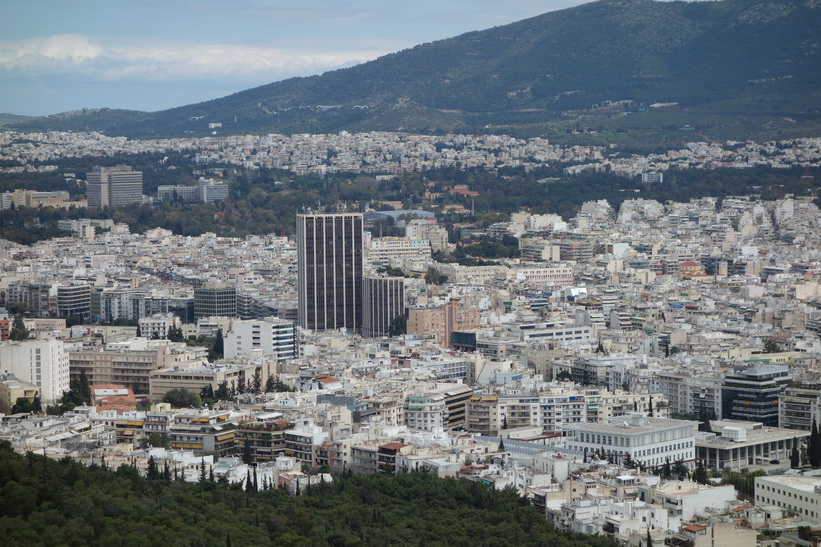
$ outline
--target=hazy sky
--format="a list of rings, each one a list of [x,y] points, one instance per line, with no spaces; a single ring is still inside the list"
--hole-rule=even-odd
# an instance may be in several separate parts
[[[225,96],[234,92],[294,76],[309,75],[362,62],[415,45],[513,22],[546,12],[583,4],[585,0],[218,0],[0,0],[0,112],[31,115],[45,115],[74,109],[104,107],[153,111]]]

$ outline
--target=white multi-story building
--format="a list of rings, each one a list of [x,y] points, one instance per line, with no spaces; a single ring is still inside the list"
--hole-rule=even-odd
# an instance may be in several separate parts
[[[0,342],[0,372],[6,372],[14,374],[17,378],[36,385],[40,387],[41,396],[43,403],[53,403],[61,397],[63,392],[69,390],[69,356],[64,347],[64,343],[59,340],[30,340],[28,341],[10,341]]]
[[[271,317],[263,320],[237,320],[233,321],[230,332],[226,335],[224,343],[225,357],[231,359],[254,350],[259,350],[264,354],[276,354],[278,362],[294,358],[296,354],[295,329],[293,322]]]
[[[757,505],[767,505],[779,507],[799,516],[805,521],[814,524],[821,524],[821,477],[793,476],[763,476],[755,478],[755,500]]]
[[[179,324],[179,318],[171,312],[166,314],[156,314],[150,317],[144,317],[139,319],[140,334],[144,337],[152,339],[166,339],[168,335],[169,330]]]
[[[529,265],[521,266],[514,271],[515,281],[524,281],[533,284],[549,286],[563,286],[572,285],[574,281],[572,266],[556,264],[558,265],[543,266]]]
[[[432,251],[430,241],[425,239],[411,239],[400,237],[384,237],[382,238],[372,238],[367,249],[367,261],[372,267],[376,268],[389,266],[392,260],[413,259],[430,260]]]
[[[582,423],[569,426],[566,446],[571,449],[590,453],[602,449],[618,458],[625,456],[648,467],[653,467],[676,461],[692,462],[695,455],[695,430],[698,422],[645,417],[642,413],[632,413],[622,417],[614,418],[608,423]]]

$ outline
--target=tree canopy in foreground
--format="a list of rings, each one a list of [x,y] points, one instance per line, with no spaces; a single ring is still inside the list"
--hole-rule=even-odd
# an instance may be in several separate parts
[[[345,475],[311,488],[296,498],[276,489],[253,491],[204,478],[200,485],[175,481],[167,469],[155,469],[151,479],[140,476],[134,467],[124,465],[115,471],[96,465],[85,467],[67,458],[57,461],[29,453],[25,456],[15,455],[8,442],[0,442],[0,535],[7,545],[305,545],[488,545],[614,546],[607,538],[564,533],[551,528],[544,517],[513,491],[496,491],[481,484],[420,473],[401,475]]]

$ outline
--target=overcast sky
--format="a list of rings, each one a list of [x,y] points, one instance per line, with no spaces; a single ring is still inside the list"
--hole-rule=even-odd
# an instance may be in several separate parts
[[[46,115],[75,109],[105,107],[153,111],[202,101],[294,76],[317,74],[330,69],[348,66],[423,43],[517,21],[543,13],[582,4],[585,0],[221,0],[0,0],[0,112],[30,115]]]

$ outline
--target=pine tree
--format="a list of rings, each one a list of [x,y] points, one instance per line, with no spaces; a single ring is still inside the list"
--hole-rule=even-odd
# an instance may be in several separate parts
[[[815,419],[813,419],[808,451],[809,453],[810,465],[815,468],[821,467],[821,434],[819,434],[819,430]]]
[[[80,370],[79,389],[79,395],[82,401],[86,403],[91,403],[91,391],[89,382],[84,368]]]
[[[221,327],[217,332],[216,337],[213,348],[214,353],[218,355],[221,359],[224,355],[224,337]]]
[[[265,386],[265,392],[274,392],[275,390],[276,383],[273,375],[269,375],[266,381]]]
[[[156,480],[160,478],[159,471],[153,456],[150,456],[148,462],[147,473],[146,475],[148,480]]]
[[[14,318],[10,332],[9,339],[13,341],[18,341],[29,340],[30,334],[24,323],[23,317],[20,313],[14,317]]]

